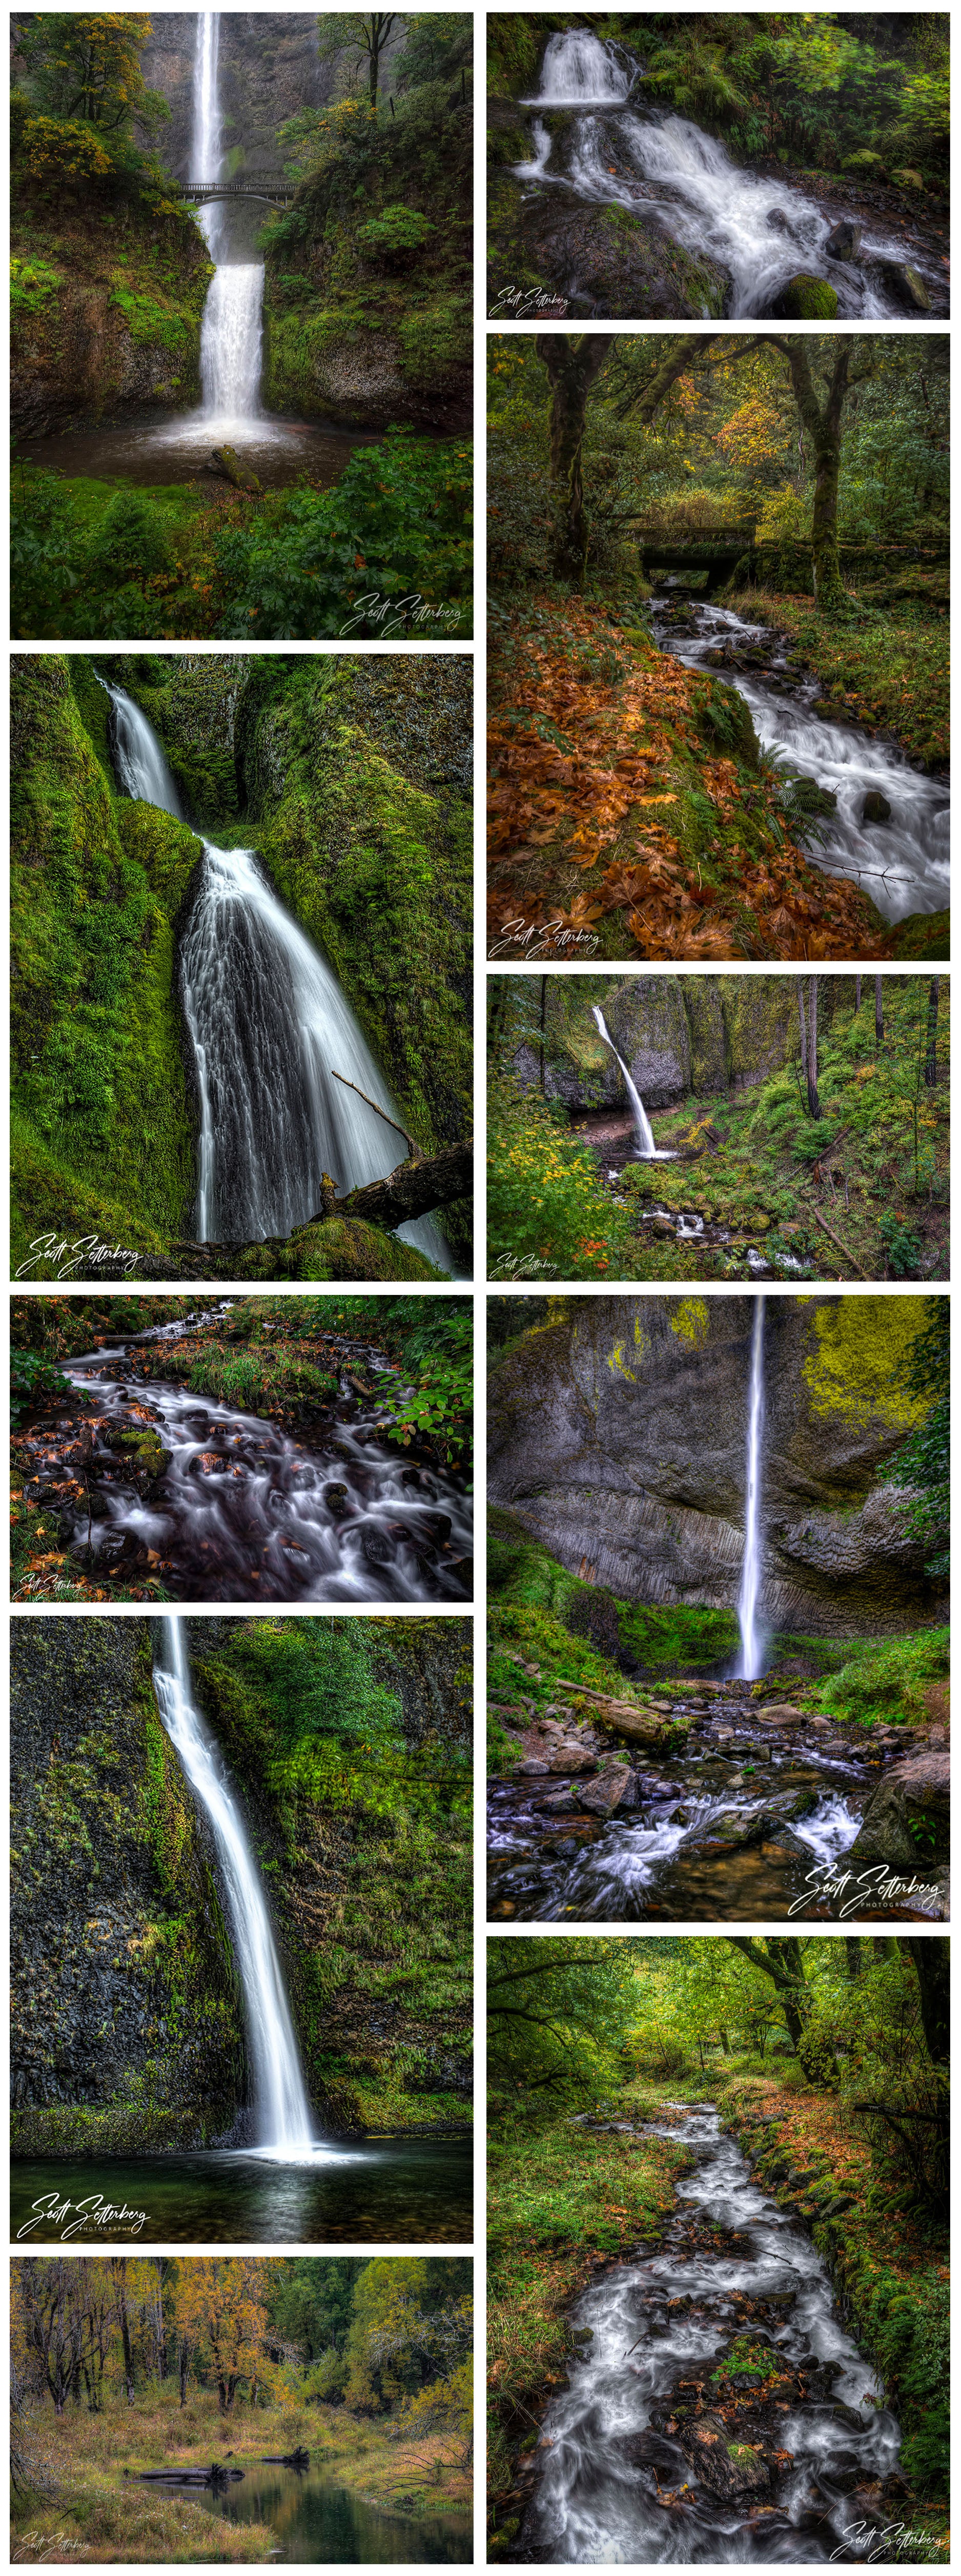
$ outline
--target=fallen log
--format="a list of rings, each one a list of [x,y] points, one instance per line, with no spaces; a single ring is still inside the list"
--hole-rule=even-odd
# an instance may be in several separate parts
[[[358,1188],[336,1202],[336,1215],[357,1219],[389,1230],[472,1192],[473,1182],[473,1147],[470,1141],[445,1148],[433,1156],[403,1163],[384,1179]]]
[[[212,450],[211,457],[206,461],[205,470],[224,479],[237,490],[260,494],[263,488],[256,474],[244,468],[232,447],[226,445]]]
[[[865,1280],[868,1276],[856,1259],[832,1228],[818,1209],[812,1211],[815,1220],[858,1276]]]
[[[663,1741],[665,1731],[679,1722],[672,1716],[646,1710],[634,1702],[622,1702],[591,1689],[579,1682],[558,1677],[555,1688],[586,1698],[597,1707],[599,1723],[608,1723],[614,1731],[628,1738],[656,1745]]]

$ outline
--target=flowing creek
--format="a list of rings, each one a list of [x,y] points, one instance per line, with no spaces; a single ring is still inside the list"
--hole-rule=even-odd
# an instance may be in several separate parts
[[[822,686],[813,676],[801,678],[787,667],[788,639],[746,622],[733,611],[672,594],[653,599],[653,629],[661,646],[689,667],[714,674],[737,690],[748,704],[760,745],[789,772],[808,778],[837,797],[835,814],[821,819],[805,850],[810,862],[829,875],[857,881],[888,923],[940,910],[949,903],[949,795],[945,782],[914,768],[896,742],[869,734],[853,722],[833,722],[812,712]],[[864,799],[878,790],[890,806],[890,820],[870,825],[863,820]]]
[[[737,1678],[692,1685],[672,1698],[671,1709],[693,1720],[683,1750],[631,1752],[601,1730],[578,1729],[581,1751],[570,1753],[571,1728],[509,1777],[492,1781],[489,1793],[489,1913],[492,1920],[719,1921],[784,1920],[794,1907],[810,1919],[838,1920],[853,1888],[834,1890],[821,1873],[844,1879],[866,1806],[887,1766],[914,1748],[910,1729],[865,1730],[802,1714],[785,1702],[776,1720],[761,1715],[749,1683]],[[917,1901],[882,1899],[883,1870],[875,1870],[858,1894],[857,1920],[929,1920],[935,1903],[919,1893],[929,1882],[919,1862]],[[617,1765],[630,1770],[613,1813],[605,1814],[602,1762],[615,1744]]]
[[[361,1344],[338,1344],[339,1393],[301,1408],[310,1427],[299,1437],[269,1419],[199,1396],[184,1384],[151,1377],[138,1357],[141,1346],[191,1329],[180,1325],[122,1340],[61,1363],[64,1376],[94,1399],[78,1420],[60,1416],[23,1439],[27,1460],[36,1462],[29,1492],[60,1506],[62,1528],[80,1563],[92,1552],[94,1566],[134,1587],[138,1571],[155,1573],[173,1599],[197,1601],[277,1600],[336,1603],[469,1599],[471,1582],[471,1508],[461,1480],[385,1439],[404,1380],[395,1366]],[[158,1471],[140,1470],[121,1445],[124,1433],[158,1437],[165,1454]],[[355,1393],[347,1372],[361,1358],[383,1387],[383,1397]],[[90,1427],[92,1454],[82,1461],[77,1438]],[[81,1462],[90,1500],[75,1472]]]
[[[256,850],[220,848],[205,838],[203,859],[190,888],[178,956],[179,991],[191,1053],[198,1121],[198,1186],[194,1220],[198,1242],[244,1242],[288,1235],[318,1212],[328,1175],[341,1194],[385,1176],[402,1160],[395,1104],[332,968],[278,900]],[[120,786],[131,799],[152,803],[183,820],[177,786],[153,727],[127,691],[102,681],[111,700],[113,756]],[[395,1231],[444,1273],[456,1271],[454,1255],[436,1217],[409,1220]]]
[[[567,2387],[549,2404],[527,2472],[532,2482],[517,2555],[528,2561],[595,2564],[852,2562],[888,2553],[877,2545],[886,2515],[878,2484],[895,2473],[900,2441],[897,2421],[881,2403],[881,2385],[838,2318],[827,2268],[800,2221],[753,2182],[745,2156],[708,2104],[664,2104],[664,2120],[638,2126],[635,2135],[666,2137],[691,2149],[696,2165],[677,2185],[677,2205],[658,2250],[603,2270],[572,2310],[572,2325],[581,2339]]]
[[[581,30],[550,36],[543,59],[539,92],[519,104],[533,111],[533,159],[514,167],[517,179],[530,187],[555,184],[589,203],[615,205],[656,219],[688,255],[707,255],[725,271],[730,282],[724,306],[730,318],[772,314],[789,280],[799,273],[825,280],[837,293],[839,315],[866,319],[904,313],[907,301],[902,280],[906,259],[923,278],[931,309],[946,310],[943,270],[925,241],[892,237],[866,221],[855,259],[841,259],[827,251],[838,220],[795,186],[736,167],[723,144],[680,115],[647,106],[643,97],[644,74],[622,47]]]

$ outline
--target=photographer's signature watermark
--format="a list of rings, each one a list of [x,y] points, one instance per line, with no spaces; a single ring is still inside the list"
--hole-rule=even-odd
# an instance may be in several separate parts
[[[491,1278],[507,1275],[516,1276],[557,1276],[557,1265],[545,1261],[531,1254],[521,1256],[505,1253],[499,1256],[489,1272]]]
[[[886,1864],[878,1864],[857,1873],[839,1870],[824,1862],[806,1874],[804,1893],[788,1908],[791,1916],[803,1913],[810,1903],[810,1891],[833,1903],[840,1920],[856,1914],[867,1904],[913,1904],[920,1911],[933,1910],[940,1904],[940,1895],[937,1887],[916,1877],[904,1878],[889,1870]]]
[[[104,1244],[96,1234],[70,1241],[58,1238],[54,1231],[34,1239],[29,1248],[31,1257],[20,1264],[15,1274],[17,1278],[33,1274],[39,1259],[53,1265],[58,1279],[64,1279],[73,1275],[84,1261],[95,1267],[104,1267],[107,1263],[122,1265],[129,1276],[135,1267],[140,1256],[137,1252],[119,1245]]]
[[[506,285],[499,292],[487,318],[496,319],[509,312],[516,320],[535,313],[543,317],[563,318],[568,312],[568,299],[555,293],[540,289]]]
[[[851,2545],[856,2544],[868,2563],[909,2555],[912,2549],[928,2551],[932,2534],[920,2528],[914,2529],[902,2522],[892,2522],[880,2527],[863,2521],[846,2527],[840,2545],[831,2553],[830,2564],[849,2556]]]
[[[408,594],[397,600],[386,599],[375,590],[353,602],[353,613],[339,631],[341,636],[350,635],[365,623],[382,628],[384,637],[402,631],[405,625],[417,626],[430,623],[452,631],[457,626],[461,612],[457,606],[449,603],[435,606],[425,602],[419,593]]]
[[[597,933],[583,928],[566,928],[548,923],[536,926],[525,924],[522,915],[502,925],[503,937],[489,946],[488,956],[491,960],[509,950],[524,949],[533,957],[562,950],[579,948],[590,954],[596,953],[598,945]]]
[[[56,2237],[57,2241],[69,2241],[91,2229],[114,2236],[139,2236],[148,2222],[148,2213],[144,2210],[110,2202],[98,2194],[92,2194],[77,2202],[61,2198],[51,2191],[31,2204],[32,2215],[17,2231],[18,2241],[38,2232],[46,2239]]]

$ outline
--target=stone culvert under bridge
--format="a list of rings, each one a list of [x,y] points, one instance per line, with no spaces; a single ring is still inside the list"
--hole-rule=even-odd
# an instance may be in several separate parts
[[[736,1602],[741,1566],[752,1299],[640,1296],[547,1300],[545,1326],[527,1333],[492,1375],[489,1386],[490,1500],[512,1511],[561,1564],[632,1602],[721,1606]],[[765,1401],[762,1507],[765,1552],[760,1615],[770,1628],[822,1635],[898,1635],[938,1619],[944,1607],[924,1573],[924,1551],[904,1532],[900,1487],[878,1480],[917,1416],[904,1390],[909,1344],[923,1322],[921,1299],[822,1296],[768,1298],[765,1331]]]

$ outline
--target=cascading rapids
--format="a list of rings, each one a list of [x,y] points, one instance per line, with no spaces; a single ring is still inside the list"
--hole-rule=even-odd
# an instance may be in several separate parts
[[[402,1158],[391,1095],[331,968],[280,903],[254,850],[223,850],[206,841],[180,946],[180,995],[192,1052],[199,1118],[196,1226],[200,1242],[248,1242],[288,1234],[320,1211],[323,1176],[329,1175],[341,1194],[385,1176]],[[176,785],[152,726],[126,691],[103,681],[113,708],[113,751],[119,781],[127,794],[182,817]],[[443,1271],[454,1272],[454,1256],[435,1217],[408,1220],[397,1232]]]
[[[763,316],[774,309],[780,291],[797,272],[824,278],[834,288],[840,313],[872,318],[901,310],[888,292],[880,262],[904,263],[904,243],[866,233],[856,263],[832,258],[826,250],[832,223],[815,201],[782,181],[741,170],[720,142],[683,116],[640,105],[634,88],[645,76],[615,42],[578,30],[551,36],[544,53],[538,95],[519,103],[534,108],[573,111],[553,135],[539,117],[533,124],[534,159],[515,166],[514,175],[525,182],[558,183],[588,201],[614,205],[657,219],[686,252],[715,260],[731,280],[726,309],[732,317]],[[913,248],[911,259],[932,277],[922,255]]]

